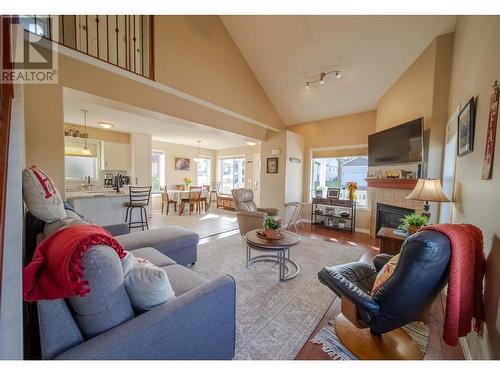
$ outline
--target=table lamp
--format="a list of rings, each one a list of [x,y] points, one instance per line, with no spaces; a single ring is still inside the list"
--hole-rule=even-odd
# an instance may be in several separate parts
[[[420,178],[412,192],[405,198],[415,200],[425,201],[424,208],[422,212],[423,216],[431,217],[431,213],[429,209],[429,202],[449,202],[450,200],[445,194],[443,190],[439,179],[424,179]]]

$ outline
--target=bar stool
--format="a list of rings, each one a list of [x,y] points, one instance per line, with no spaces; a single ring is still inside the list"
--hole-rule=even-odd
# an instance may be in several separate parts
[[[146,187],[131,186],[129,189],[129,202],[125,202],[126,210],[126,215],[125,222],[128,222],[129,229],[136,228],[141,228],[144,232],[144,227],[149,230],[146,208],[149,204],[152,186]],[[135,208],[139,208],[140,214],[140,221],[132,221],[132,215]]]
[[[212,202],[212,197],[214,193],[215,195],[215,202],[217,202],[218,196],[218,194],[220,191],[221,182],[213,181],[212,181],[208,198],[209,202]]]

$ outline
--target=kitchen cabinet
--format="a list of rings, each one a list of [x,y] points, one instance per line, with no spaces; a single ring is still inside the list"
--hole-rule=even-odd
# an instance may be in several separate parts
[[[101,167],[104,170],[130,171],[131,165],[130,161],[131,157],[130,149],[130,145],[128,144],[103,141],[101,146],[102,150]]]

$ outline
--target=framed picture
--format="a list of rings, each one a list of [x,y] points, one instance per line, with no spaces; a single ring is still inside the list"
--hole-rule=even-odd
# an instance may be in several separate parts
[[[333,198],[338,199],[340,195],[340,188],[328,188],[327,193],[327,198]]]
[[[188,158],[175,157],[175,170],[188,171],[190,170],[190,159]]]
[[[472,97],[462,109],[459,114],[458,119],[458,148],[457,153],[459,157],[463,156],[473,151],[474,138],[475,118],[475,114],[474,97]]]
[[[268,174],[277,174],[278,172],[278,158],[276,157],[274,158],[267,158],[266,163],[266,169]]]

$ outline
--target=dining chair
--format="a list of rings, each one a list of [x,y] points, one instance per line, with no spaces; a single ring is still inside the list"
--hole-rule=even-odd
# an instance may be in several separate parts
[[[161,196],[162,202],[161,211],[162,215],[166,204],[166,215],[170,214],[169,213],[169,208],[170,204],[174,204],[174,211],[177,212],[177,201],[175,200],[171,200],[169,196],[166,186],[164,187],[160,187]]]
[[[197,212],[200,212],[201,199],[202,187],[200,186],[191,186],[189,189],[189,197],[187,198],[182,198],[181,201],[182,206],[181,213],[182,211],[183,213],[186,202],[189,206],[189,214],[191,215],[195,207],[196,207]]]
[[[204,206],[205,211],[208,212],[210,207],[210,197],[211,185],[202,185],[203,190],[201,191],[206,192],[206,196],[202,197],[201,199]]]
[[[146,207],[149,205],[151,193],[152,186],[147,186],[143,187],[137,186],[129,186],[129,201],[124,204],[126,207],[126,215],[125,222],[128,222],[129,229],[136,228],[140,227],[143,231],[145,227],[149,230]],[[140,221],[132,221],[132,215],[135,208],[139,208],[140,214]]]
[[[178,185],[174,185],[174,190],[179,190],[183,191],[186,190],[186,186],[183,184],[176,184]]]

